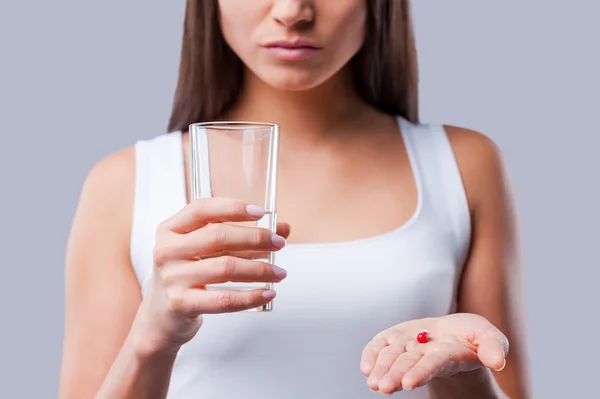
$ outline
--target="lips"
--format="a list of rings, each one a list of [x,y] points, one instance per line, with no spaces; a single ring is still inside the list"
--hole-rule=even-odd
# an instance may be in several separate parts
[[[277,58],[284,60],[301,60],[309,58],[322,49],[313,42],[304,39],[292,40],[294,41],[285,40],[270,42],[264,46],[271,54]]]

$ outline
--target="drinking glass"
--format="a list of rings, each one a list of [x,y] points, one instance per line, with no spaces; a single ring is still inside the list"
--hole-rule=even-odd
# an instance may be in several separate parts
[[[276,192],[279,143],[279,126],[271,123],[249,122],[207,122],[191,124],[189,132],[191,164],[190,183],[192,199],[212,197],[219,197],[239,199],[248,203],[264,207],[266,215],[256,222],[232,223],[232,224],[265,228],[272,233],[276,233]],[[260,282],[250,283],[227,282],[227,283],[209,285],[206,289],[227,289],[244,290],[265,288],[272,289],[273,283]],[[274,252],[250,252],[243,255],[247,258],[274,264]],[[259,308],[250,310],[265,311],[272,311],[272,302]]]

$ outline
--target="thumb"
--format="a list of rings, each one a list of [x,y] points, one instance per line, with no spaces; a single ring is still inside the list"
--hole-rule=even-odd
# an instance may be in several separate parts
[[[279,222],[277,225],[276,229],[276,233],[286,239],[289,237],[291,230],[289,223]]]
[[[509,348],[509,343],[507,338],[501,331],[494,327],[481,333],[476,337],[473,343],[477,347],[477,351],[479,359],[484,366],[497,371],[501,371],[506,366],[506,358]]]

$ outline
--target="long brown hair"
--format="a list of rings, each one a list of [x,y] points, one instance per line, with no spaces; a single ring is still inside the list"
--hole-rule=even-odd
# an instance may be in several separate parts
[[[244,66],[242,62],[226,43],[220,28],[219,19],[218,0],[187,0],[179,74],[168,131],[186,131],[191,123],[210,121],[220,116],[231,107],[237,96],[242,84]],[[418,74],[417,55],[409,0],[366,0],[368,7],[366,34],[365,41],[361,49],[350,62],[358,92],[367,102],[387,113],[401,116],[413,122],[418,122]]]

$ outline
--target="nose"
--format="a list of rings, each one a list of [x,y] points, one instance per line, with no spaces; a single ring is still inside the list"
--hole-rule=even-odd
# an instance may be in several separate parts
[[[273,6],[271,13],[273,18],[279,23],[289,28],[296,27],[300,27],[312,23],[314,19],[314,6],[313,1],[307,0],[275,0]]]

